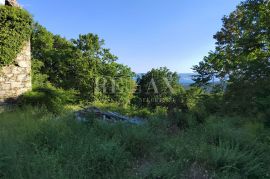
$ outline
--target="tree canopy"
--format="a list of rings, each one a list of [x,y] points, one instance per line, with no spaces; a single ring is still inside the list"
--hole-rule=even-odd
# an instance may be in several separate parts
[[[241,110],[250,110],[253,105],[263,96],[270,95],[270,83],[269,85],[270,77],[270,17],[270,4],[265,0],[247,0],[239,5],[235,11],[222,19],[223,23],[222,29],[214,35],[216,42],[216,47],[215,51],[210,52],[208,56],[204,58],[200,64],[193,67],[197,74],[194,78],[196,86],[205,86],[215,77],[222,79],[228,78],[226,94],[227,102],[234,103],[236,109],[242,108]],[[244,105],[246,109],[243,109]]]
[[[80,99],[82,99],[89,102],[98,100],[107,101],[116,101],[122,104],[127,104],[132,97],[134,91],[135,83],[132,79],[134,74],[129,67],[116,62],[118,58],[110,52],[110,49],[104,47],[104,40],[100,39],[97,35],[89,33],[90,34],[80,35],[78,39],[68,40],[58,35],[52,34],[39,24],[35,24],[31,41],[32,41],[33,67],[35,73],[34,77],[34,81],[40,85],[41,79],[46,79],[55,86],[65,89],[73,89],[79,91]]]
[[[179,76],[176,72],[172,72],[168,69],[165,67],[157,69],[153,69],[140,77],[137,81],[138,86],[137,91],[137,99],[140,106],[154,108],[158,106],[162,106],[166,107],[171,102],[172,98],[178,91],[182,89],[182,88],[179,83]]]

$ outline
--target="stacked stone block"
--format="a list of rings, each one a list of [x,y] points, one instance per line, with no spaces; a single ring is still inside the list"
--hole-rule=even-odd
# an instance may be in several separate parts
[[[19,96],[28,91],[32,89],[31,82],[31,51],[30,42],[27,42],[24,46],[22,50],[18,55],[13,65],[6,66],[1,68],[0,71],[0,104],[17,99]]]

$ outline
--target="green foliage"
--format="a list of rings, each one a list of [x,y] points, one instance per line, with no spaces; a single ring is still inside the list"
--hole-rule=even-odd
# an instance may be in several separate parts
[[[216,93],[212,94],[204,92],[205,91],[200,88],[196,87],[192,87],[187,90],[179,92],[178,93],[174,95],[173,99],[169,106],[169,118],[173,125],[175,125],[181,128],[185,128],[196,124],[204,122],[205,118],[206,118],[210,115],[216,114],[220,114],[224,111],[223,108],[223,95],[221,94]]]
[[[44,68],[44,63],[38,60],[34,59],[32,59],[31,68],[32,72],[31,70],[32,84],[33,88],[35,88],[45,86],[49,83],[48,80],[48,75],[40,73],[41,68]]]
[[[132,79],[134,74],[129,67],[116,63],[117,57],[111,53],[109,49],[104,48],[104,40],[102,40],[96,35],[92,34],[80,35],[78,39],[73,39],[69,41],[57,35],[54,35],[38,24],[35,24],[31,40],[32,44],[33,61],[34,75],[34,81],[38,86],[41,79],[46,79],[55,86],[67,90],[73,89],[79,91],[81,100],[85,102],[101,101],[102,102],[116,102],[122,105],[128,105],[133,95],[135,83]]]
[[[266,96],[266,97],[258,99],[257,103],[258,109],[259,112],[260,110],[262,114],[261,114],[262,116],[261,117],[269,126],[270,124],[270,96]]]
[[[124,148],[126,152],[130,153],[133,158],[135,158],[139,159],[148,157],[153,149],[153,145],[157,142],[157,136],[153,135],[149,130],[150,129],[144,126],[132,126],[125,124],[118,124],[112,125],[105,123],[100,123],[96,121],[95,121],[93,125],[95,129],[94,129],[96,134],[98,134],[103,135],[116,141]]]
[[[170,112],[168,118],[170,122],[170,124],[173,128],[175,126],[181,129],[184,129],[190,127],[194,121],[194,120],[190,114],[180,111],[182,110],[177,110],[175,109],[171,111]]]
[[[257,113],[256,101],[259,99],[269,95],[270,88],[269,84],[270,78],[270,63],[269,58],[270,54],[269,47],[270,42],[269,29],[270,3],[265,0],[246,0],[239,5],[236,10],[229,15],[223,18],[223,28],[213,37],[217,40],[216,45],[216,49],[214,52],[210,52],[208,56],[198,65],[193,68],[198,74],[195,78],[196,85],[205,87],[212,80],[217,77],[223,80],[228,79],[228,83],[225,93],[225,100],[228,111],[242,114],[253,115]]]
[[[29,40],[31,34],[32,26],[32,18],[30,14],[26,11],[20,8],[15,7],[3,6],[0,5],[0,68],[2,67],[13,63],[18,54],[21,50],[25,42]]]
[[[89,178],[115,178],[124,177],[127,172],[130,165],[129,161],[130,155],[122,146],[104,135],[95,133],[95,128],[79,124],[72,117],[66,116],[58,116],[57,120],[45,111],[31,108],[23,108],[22,110],[18,110],[8,113],[0,114],[0,150],[0,174],[1,178]]]
[[[105,111],[112,111],[120,113],[120,114],[132,117],[139,117],[146,120],[148,119],[157,117],[158,118],[164,118],[164,120],[167,116],[167,110],[166,108],[158,107],[154,110],[151,110],[147,108],[142,108],[135,106],[130,106],[132,105],[126,106],[119,106],[119,104],[115,103],[106,103],[94,102],[93,105]]]
[[[133,97],[135,83],[132,78],[134,74],[129,67],[116,63],[117,57],[104,47],[104,41],[92,33],[81,35],[76,39],[68,40],[60,36],[52,34],[36,23],[32,32],[32,70],[34,89],[20,97],[18,101],[21,109],[11,109],[0,114],[0,178],[201,178],[269,178],[270,149],[269,126],[270,109],[269,44],[269,5],[263,0],[247,0],[239,5],[236,11],[223,18],[223,29],[214,36],[218,43],[216,49],[193,69],[199,73],[194,77],[195,87],[184,90],[179,83],[179,75],[166,68],[154,69],[138,79],[136,95],[133,101],[134,106],[128,105]],[[133,125],[126,123],[110,123],[95,119],[95,115],[89,114],[89,122],[84,123],[76,121],[75,116],[65,110],[66,105],[80,102],[90,103],[106,111],[114,111],[129,116],[136,116],[145,119],[145,124]],[[6,30],[11,24],[5,18],[22,25],[19,34],[16,26],[10,32],[21,40],[29,39],[29,34],[20,37],[21,31],[29,32],[31,17],[22,9],[0,6],[1,37],[1,58],[13,45],[5,47],[2,42],[9,44],[9,34]],[[223,80],[229,77],[228,83],[215,84],[209,89],[209,82],[217,77]],[[233,117],[233,112],[256,116],[252,118],[226,117],[228,112]],[[0,67],[11,62],[9,58],[4,57],[9,61],[0,62]],[[221,113],[224,117],[210,117]],[[20,46],[20,42],[15,42]]]
[[[233,178],[261,178],[268,177],[269,173],[268,171],[269,165],[268,166],[269,157],[267,157],[269,146],[265,143],[256,139],[261,135],[257,132],[254,137],[250,131],[248,131],[242,126],[237,126],[234,121],[243,121],[238,118],[227,118],[221,119],[213,118],[208,120],[206,124],[194,127],[183,132],[181,136],[172,137],[162,144],[161,150],[166,159],[167,160],[162,160],[151,168],[149,176],[153,178],[157,177],[168,178],[189,178],[194,176],[206,178],[225,178],[229,176]],[[251,125],[255,126],[256,124]]]
[[[142,107],[148,107],[152,109],[154,109],[158,106],[163,107],[167,107],[172,99],[173,95],[178,92],[178,91],[183,89],[179,84],[179,77],[177,73],[175,71],[174,73],[165,67],[157,69],[153,69],[147,73],[137,80],[138,88],[136,94],[136,99],[134,99],[134,103],[139,106]]]
[[[18,100],[18,104],[21,106],[29,105],[42,107],[42,106],[49,110],[49,111],[54,113],[56,114],[62,112],[66,105],[70,104],[74,104],[76,100],[76,92],[71,90],[65,90],[58,88],[56,88],[50,85],[48,85],[44,87],[39,87],[34,89],[30,92],[28,92],[22,95]]]
[[[208,118],[204,124],[196,125],[190,125],[188,129],[182,130],[175,133],[168,126],[168,121],[164,119],[152,118],[146,125],[135,126],[124,123],[116,123],[112,124],[97,120],[93,118],[91,123],[78,123],[70,113],[60,116],[51,115],[44,109],[25,107],[24,108],[0,113],[0,176],[5,178],[104,178],[190,178],[196,176],[204,176],[208,178],[267,178],[269,174],[269,148],[270,144],[269,135],[269,129],[264,124],[252,119],[241,118],[215,117]]]
[[[141,109],[137,109],[136,115],[139,117],[144,118],[150,118],[151,117],[153,113],[148,109],[147,108],[143,108]]]

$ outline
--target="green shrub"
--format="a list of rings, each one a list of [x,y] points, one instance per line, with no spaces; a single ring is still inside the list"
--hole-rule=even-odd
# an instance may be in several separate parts
[[[169,112],[168,119],[170,123],[171,126],[176,126],[181,129],[184,129],[198,125],[199,121],[197,117],[194,112],[192,113],[183,112],[180,110],[176,110],[176,109],[174,110]]]
[[[32,18],[30,14],[26,11],[20,8],[14,7],[4,6],[0,6],[0,68],[3,66],[11,64],[13,62],[17,55],[21,50],[25,42],[30,39],[30,37],[32,30]]]
[[[136,114],[138,117],[145,118],[150,118],[152,116],[152,112],[148,109],[147,108],[143,108],[141,109],[137,109]]]
[[[37,107],[41,107],[43,106],[47,108],[50,112],[57,113],[61,112],[64,109],[65,105],[74,103],[76,100],[76,95],[75,91],[69,90],[69,91],[53,87],[49,85],[45,87],[40,87],[33,89],[33,91],[24,94],[18,99],[18,103],[20,106],[29,105],[35,106]]]
[[[257,100],[258,112],[261,116],[260,118],[264,120],[267,125],[270,126],[270,119],[269,121],[270,117],[270,96],[265,96],[267,97],[261,98]]]
[[[154,109],[154,115],[157,117],[163,119],[161,118],[166,119],[168,116],[168,112],[167,108],[161,107],[157,106],[159,107],[156,107],[155,111]]]

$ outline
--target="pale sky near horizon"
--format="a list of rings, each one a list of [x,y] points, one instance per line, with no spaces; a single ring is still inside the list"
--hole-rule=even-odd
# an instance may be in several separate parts
[[[35,20],[55,34],[60,34],[68,39],[77,38],[79,34],[93,33],[97,34],[106,41],[106,47],[110,48],[113,53],[119,57],[119,62],[130,66],[132,70],[138,73],[143,73],[153,68],[161,67],[165,66],[174,71],[181,73],[192,72],[191,67],[195,65],[207,55],[210,50],[214,50],[215,44],[213,36],[222,26],[221,18],[234,10],[236,6],[242,1],[238,0],[141,0],[78,0],[74,1],[68,0],[48,0],[44,1],[30,0],[18,0],[20,4],[34,15]]]

